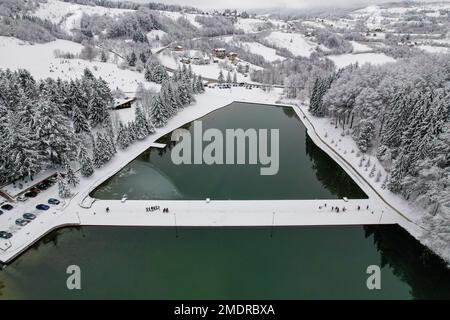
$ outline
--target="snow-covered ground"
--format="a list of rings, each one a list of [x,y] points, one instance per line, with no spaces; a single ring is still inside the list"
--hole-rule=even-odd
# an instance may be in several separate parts
[[[427,52],[432,53],[450,53],[450,48],[446,47],[435,46],[427,45],[419,45],[418,48]]]
[[[342,68],[351,64],[357,63],[360,65],[368,63],[375,65],[379,65],[391,62],[395,62],[395,59],[386,55],[382,53],[363,53],[359,54],[352,54],[330,55],[326,57],[334,62],[337,68]]]
[[[354,41],[350,41],[353,47],[353,53],[365,52],[372,51],[374,50],[369,46],[359,42]]]
[[[197,15],[195,14],[183,13],[179,12],[165,11],[158,10],[157,12],[161,13],[160,14],[165,16],[175,21],[181,17],[186,19],[187,20],[194,26],[197,28],[202,28],[202,25],[195,20],[195,19]]]
[[[157,41],[157,38],[162,39],[163,36],[167,35],[167,33],[161,30],[152,30],[146,34],[148,40],[151,42]]]
[[[159,89],[159,86],[146,81],[143,73],[120,69],[115,63],[106,63],[95,61],[90,62],[86,60],[76,59],[63,59],[55,57],[55,50],[77,54],[81,51],[82,47],[79,43],[63,40],[58,40],[43,44],[30,44],[14,38],[0,36],[0,68],[4,69],[8,68],[14,70],[21,68],[28,70],[36,79],[53,78],[60,78],[66,80],[80,78],[85,68],[89,68],[96,77],[101,76],[109,85],[111,89],[119,88],[123,91],[128,92],[136,91],[137,86],[141,83],[148,87],[152,86]]]
[[[262,55],[266,61],[271,62],[278,60],[285,60],[285,58],[276,54],[276,50],[272,48],[263,45],[257,42],[246,42],[241,45],[248,51],[252,53]]]
[[[311,53],[315,51],[316,46],[318,45],[306,39],[302,34],[296,33],[290,33],[275,31],[269,34],[265,39],[274,45],[281,48],[285,48],[290,51],[293,55],[300,56],[309,57]]]
[[[244,31],[244,33],[254,33],[258,32],[260,27],[261,27],[266,23],[263,20],[254,18],[237,18],[237,22],[235,23],[235,27],[236,29],[240,29]]]
[[[72,29],[79,29],[81,18],[84,14],[91,15],[95,14],[113,17],[120,15],[127,12],[132,12],[132,10],[109,8],[98,6],[92,6],[82,5],[65,2],[54,0],[46,0],[46,2],[40,2],[39,7],[34,14],[36,16],[43,19],[47,19],[56,24],[60,25],[62,29],[70,34]]]

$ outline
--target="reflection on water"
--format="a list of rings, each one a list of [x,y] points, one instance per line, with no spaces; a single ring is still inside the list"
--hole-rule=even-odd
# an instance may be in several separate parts
[[[450,269],[447,268],[443,260],[410,236],[406,231],[399,227],[393,228],[389,226],[365,226],[366,237],[373,237],[373,241],[381,255],[381,264],[383,267],[388,266],[393,269],[395,275],[403,281],[409,284],[411,288],[410,294],[416,299],[450,299]]]
[[[1,298],[71,298],[87,298],[214,299],[411,299],[450,298],[449,284],[450,274],[440,259],[428,251],[398,226],[385,226],[286,227],[266,228],[179,228],[177,238],[173,228],[89,227],[62,229],[47,236],[31,249],[0,272]],[[82,271],[82,291],[67,291],[65,284],[67,278],[66,267],[72,264],[79,265]],[[366,267],[374,264],[381,265],[381,290],[368,290],[366,286]]]

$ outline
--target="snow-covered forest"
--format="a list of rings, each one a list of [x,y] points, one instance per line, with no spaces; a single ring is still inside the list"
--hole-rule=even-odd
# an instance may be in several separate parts
[[[136,108],[135,120],[127,124],[122,123],[114,124],[110,116],[113,100],[112,92],[101,78],[95,78],[87,68],[81,80],[69,81],[47,79],[37,82],[25,69],[12,72],[10,70],[0,71],[0,142],[0,171],[1,183],[22,179],[31,179],[42,170],[49,168],[62,168],[62,170],[71,170],[71,166],[80,167],[82,175],[89,176],[95,167],[99,168],[111,159],[116,152],[116,146],[123,149],[136,140],[140,140],[154,132],[154,126],[161,126],[181,108],[195,101],[193,93],[200,93],[204,91],[201,79],[187,69],[177,71],[173,76],[161,79],[162,87],[161,92],[150,101],[146,101]],[[154,79],[154,69],[148,69],[147,77]]]
[[[309,111],[317,116],[334,118],[337,126],[342,127],[342,135],[351,135],[356,142],[361,152],[375,154],[389,172],[389,176],[384,183],[384,187],[425,208],[434,215],[438,212],[449,214],[449,209],[446,205],[450,191],[450,61],[447,56],[419,56],[388,66],[354,65],[322,77],[317,78],[314,84],[310,100]]]

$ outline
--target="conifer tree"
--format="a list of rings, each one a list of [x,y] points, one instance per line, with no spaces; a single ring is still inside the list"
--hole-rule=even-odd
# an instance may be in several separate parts
[[[93,174],[94,170],[92,163],[92,161],[88,154],[86,150],[82,145],[80,149],[78,156],[78,160],[81,166],[81,172],[82,176],[87,177],[91,176]]]
[[[58,174],[57,182],[58,184],[58,192],[60,197],[63,198],[69,198],[71,195],[71,193],[66,181],[62,176],[61,174]]]

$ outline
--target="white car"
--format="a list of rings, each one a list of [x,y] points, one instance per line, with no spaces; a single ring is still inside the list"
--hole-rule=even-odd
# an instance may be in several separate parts
[[[27,197],[23,195],[20,196],[16,198],[18,199],[15,200],[22,202],[24,202],[28,200],[28,197]]]

